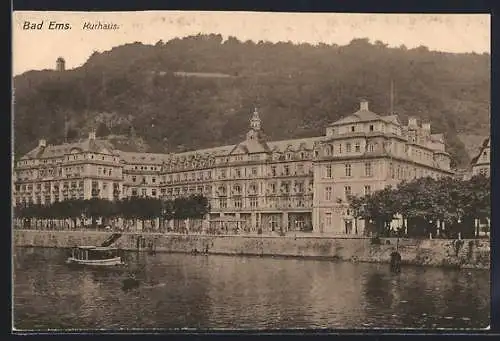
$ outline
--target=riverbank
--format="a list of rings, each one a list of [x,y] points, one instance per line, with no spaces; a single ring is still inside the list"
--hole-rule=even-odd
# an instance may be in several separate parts
[[[486,269],[490,269],[490,244],[488,239],[464,240],[434,239],[408,239],[382,238],[380,244],[373,244],[369,238],[356,237],[306,236],[218,235],[197,235],[138,233],[124,233],[113,245],[124,250],[137,251],[147,251],[152,247],[156,252],[197,253],[232,255],[294,257],[337,260],[357,262],[390,263],[390,253],[398,246],[398,250],[401,255],[403,264],[429,266]],[[56,231],[14,230],[13,245],[21,247],[40,247],[67,248],[79,245],[99,245],[110,236],[112,232],[86,231]]]

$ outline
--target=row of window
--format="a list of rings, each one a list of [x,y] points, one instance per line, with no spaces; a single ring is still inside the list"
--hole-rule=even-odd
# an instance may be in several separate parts
[[[435,177],[439,174],[431,170],[418,167],[412,167],[400,165],[393,165],[393,163],[389,163],[389,169],[390,175],[392,179],[405,180],[413,179],[417,178],[430,176],[431,177]]]
[[[312,200],[304,197],[293,198],[281,198],[279,199],[275,197],[265,197],[262,203],[268,207],[276,208],[280,205],[290,207],[308,207],[312,205]],[[239,209],[247,207],[247,202],[250,208],[255,208],[259,207],[259,198],[255,196],[251,197],[250,196],[248,201],[244,200],[241,198],[234,198],[230,200],[226,198],[221,198],[217,199],[217,203],[219,208],[224,209],[228,209],[228,202],[231,203],[231,208]]]
[[[60,163],[66,161],[83,160],[87,159],[96,160],[100,160],[104,161],[107,160],[115,162],[117,161],[117,157],[113,157],[105,156],[101,155],[101,156],[93,154],[73,154],[71,155],[67,155],[63,157],[53,158],[37,159],[23,160],[17,162],[17,166],[25,166],[30,165],[34,166],[40,164],[55,164]]]
[[[165,165],[165,171],[170,172],[175,171],[180,169],[197,168],[202,167],[213,166],[216,162],[212,159],[202,161],[195,161],[189,162],[177,161],[180,162],[176,165],[171,165],[169,164]],[[309,152],[303,151],[297,154],[292,152],[288,152],[283,154],[279,153],[274,153],[272,159],[276,161],[290,160],[307,160],[310,156]],[[236,156],[220,158],[218,159],[217,164],[226,164],[232,161],[242,161],[246,160],[245,156],[241,155],[236,155]],[[153,166],[139,165],[134,165],[133,168],[135,170],[140,170],[161,171],[162,167],[157,165]],[[247,156],[249,161],[257,161],[261,160],[261,155],[257,154]]]
[[[32,184],[21,184],[23,185],[16,184],[15,186],[15,190],[17,191],[21,190],[22,191],[32,191],[34,187],[36,191],[40,191],[43,187],[44,190],[50,190],[51,188],[56,191],[59,190],[59,185],[60,187],[61,183],[57,182],[49,183],[51,182],[47,182],[43,184],[43,186],[39,183],[33,186]],[[70,187],[73,188],[83,188],[84,184],[84,183],[83,179],[79,181],[72,181],[70,182],[66,181],[62,183],[62,189],[66,189]]]
[[[159,166],[141,166],[135,165],[133,169],[136,170],[145,170],[156,171],[160,171],[161,169],[161,167]]]
[[[326,186],[324,192],[324,197],[325,201],[332,201],[334,197],[333,196],[333,187],[331,186]],[[352,190],[351,186],[347,185],[348,186],[344,186],[344,199],[347,200],[352,194]],[[369,195],[372,193],[372,189],[370,185],[365,185],[363,195]]]
[[[333,214],[330,212],[326,212],[324,221],[325,225],[327,228],[332,227],[332,218]],[[345,233],[347,234],[351,234],[352,232],[352,226],[348,227],[347,225],[346,228]],[[351,213],[352,212],[348,209],[347,209],[343,212],[347,215],[350,215]]]
[[[361,144],[360,142],[356,142],[352,144],[348,142],[344,144],[342,143],[337,144],[337,154],[350,153],[354,152],[358,153],[361,152]],[[333,145],[328,145],[325,149],[325,153],[327,156],[331,156],[335,154],[336,154],[335,149]],[[372,152],[376,149],[377,145],[376,143],[368,143],[366,146],[366,151]]]
[[[36,191],[44,190],[50,190],[51,188],[55,191],[59,190],[61,184],[62,189],[73,188],[84,188],[84,183],[83,179],[78,181],[65,181],[61,183],[57,182],[45,182],[43,185],[40,183],[34,185],[30,184],[15,184],[15,191],[32,191],[34,187]],[[91,181],[92,188],[98,188],[100,182],[96,181]],[[112,185],[114,189],[119,188],[119,183],[113,181]],[[107,189],[107,182],[103,182],[102,185],[103,189]]]
[[[162,176],[161,178],[163,182],[169,183],[206,180],[212,180],[212,171],[208,170],[209,171],[204,171],[185,173],[172,174],[167,176]],[[259,172],[258,167],[252,167],[250,168],[221,169],[218,174],[218,179],[224,179],[228,178],[228,174],[231,174],[233,178],[255,177],[259,176]],[[271,166],[269,176],[281,176],[304,175],[304,164],[296,164],[292,174],[292,166],[288,165],[284,165],[279,167],[275,165]],[[133,183],[140,183],[144,184],[148,183],[147,178],[132,174],[131,179]],[[151,183],[157,183],[157,178],[153,176],[151,179]]]
[[[76,191],[78,192],[64,193],[60,197],[59,194],[55,194],[52,199],[51,195],[40,196],[38,195],[33,198],[32,196],[26,197],[16,197],[16,205],[23,204],[45,204],[53,202],[57,202],[61,200],[65,201],[71,199],[79,199],[84,200],[84,195],[83,191]]]
[[[364,175],[367,176],[373,176],[373,164],[370,162],[365,162],[364,165]],[[324,170],[324,177],[327,178],[333,178],[333,165],[331,164],[326,164]],[[348,163],[347,163],[345,164],[344,165],[344,176],[349,177],[353,176],[352,175],[352,164]]]
[[[34,175],[35,178],[41,178],[57,176],[62,177],[64,173],[66,175],[71,175],[80,176],[84,171],[84,166],[75,166],[71,167],[42,169],[35,171],[22,171],[18,173],[20,177],[31,177]],[[97,175],[108,176],[113,176],[113,169],[109,168],[97,167]]]
[[[433,171],[428,169],[424,169],[417,167],[411,167],[407,166],[399,165],[394,166],[392,162],[389,165],[389,170],[391,178],[400,180],[405,179],[409,179],[421,177],[426,176],[431,176],[433,177],[437,176],[437,173]],[[373,163],[369,162],[364,162],[364,176],[369,177],[374,176],[373,169]],[[324,178],[332,178],[334,177],[332,164],[328,164],[324,166]],[[344,166],[344,176],[349,177],[353,176],[353,165],[347,162]]]
[[[423,150],[417,149],[412,149],[412,157],[417,160],[423,160],[429,162],[431,162],[433,159],[433,153],[427,152]]]
[[[340,134],[359,132],[370,132],[379,131],[384,133],[386,130],[386,124],[378,124],[376,125],[372,124],[368,125],[362,124],[357,125],[343,126],[338,128],[338,130],[331,128],[330,133],[331,135],[335,135],[337,132]],[[395,135],[400,135],[401,131],[399,127],[391,124],[391,133]]]
[[[304,192],[305,185],[304,181],[296,181],[292,183],[291,181],[284,181],[279,184],[280,191],[284,193],[289,193],[293,184],[294,191],[298,193]],[[242,186],[238,184],[232,186],[232,190],[231,195],[237,195],[242,194]],[[268,188],[267,193],[277,193],[278,184],[274,182],[268,184]],[[217,194],[220,196],[227,196],[227,187],[224,185],[222,185],[217,188]],[[255,194],[259,192],[257,184],[250,184],[248,188],[249,194]]]

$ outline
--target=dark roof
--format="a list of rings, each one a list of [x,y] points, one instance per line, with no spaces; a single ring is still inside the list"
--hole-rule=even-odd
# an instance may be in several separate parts
[[[115,153],[114,147],[109,141],[105,140],[89,139],[85,140],[71,143],[65,143],[58,145],[48,145],[45,147],[38,146],[23,156],[21,159],[44,158],[59,157],[71,153],[71,151],[76,150],[80,152],[90,151],[91,152],[102,153],[114,155]]]
[[[398,115],[394,114],[392,115],[382,116],[369,110],[361,109],[354,113],[338,120],[330,124],[329,126],[334,126],[352,123],[357,122],[384,121],[390,123],[399,124],[399,119]]]

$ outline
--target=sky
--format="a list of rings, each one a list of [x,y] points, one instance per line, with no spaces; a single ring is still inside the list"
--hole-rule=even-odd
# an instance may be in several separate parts
[[[490,53],[490,16],[486,14],[359,14],[315,13],[224,12],[147,11],[143,12],[49,12],[15,11],[13,15],[13,74],[17,75],[30,70],[53,69],[57,58],[61,56],[66,60],[66,69],[82,66],[94,51],[102,52],[117,46],[138,41],[147,44],[153,44],[160,40],[167,41],[173,38],[197,34],[221,34],[224,38],[234,36],[243,41],[247,40],[276,42],[285,41],[345,45],[355,38],[369,38],[372,42],[379,40],[394,48],[404,44],[408,49],[423,45],[432,50],[461,53],[463,52]],[[117,24],[119,28],[115,30],[83,30],[85,22],[94,23],[99,22]],[[48,30],[50,21],[71,24],[71,30]],[[39,30],[25,30],[23,27],[26,21],[39,24],[43,21],[43,28]]]

